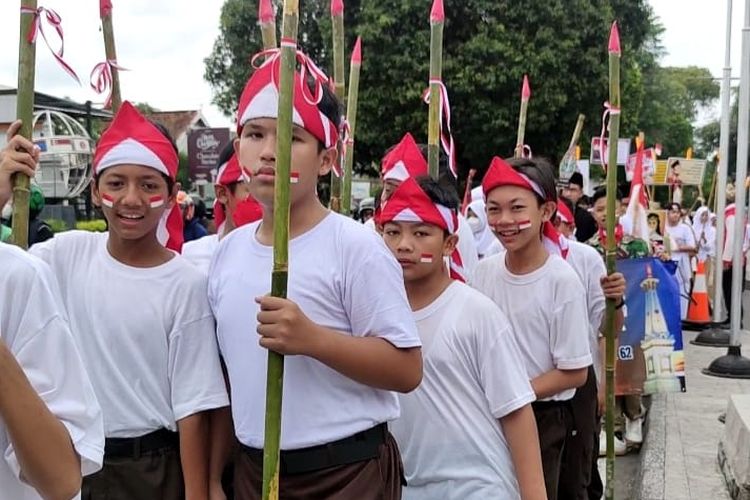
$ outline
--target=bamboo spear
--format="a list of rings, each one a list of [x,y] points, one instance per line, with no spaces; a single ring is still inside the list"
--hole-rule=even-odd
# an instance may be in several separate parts
[[[526,126],[528,105],[531,95],[530,87],[527,75],[524,75],[523,80],[521,96],[521,104],[520,108],[518,126],[516,146],[514,155],[517,159],[523,156],[523,151],[525,136],[525,130]]]
[[[428,129],[428,160],[430,176],[437,180],[439,174],[439,157],[441,93],[443,42],[443,35],[445,18],[443,0],[434,0],[430,16],[431,35],[430,50],[430,93]]]
[[[617,145],[619,137],[620,119],[620,62],[621,52],[618,28],[615,20],[611,28],[608,48],[609,58],[609,99],[610,109],[608,147],[606,234],[606,262],[608,275],[616,272],[616,240],[615,236],[616,218],[617,162]],[[615,452],[614,454],[614,417],[615,397],[614,393],[615,371],[615,344],[616,340],[615,323],[615,301],[607,298],[606,305],[605,354],[606,392],[606,412],[605,421],[607,453],[606,460],[606,482],[605,499],[610,500],[614,498]]]
[[[264,50],[273,49],[278,46],[277,41],[275,18],[273,7],[271,0],[260,0],[258,17],[261,30]]]
[[[119,75],[119,71],[117,64],[113,64],[117,59],[112,17],[112,5],[111,0],[100,0],[100,16],[105,46],[105,51],[107,62],[109,65],[111,73],[111,102],[113,114],[116,114],[120,107],[122,102]]]
[[[330,11],[332,20],[334,72],[334,85],[335,93],[340,102],[344,102],[346,90],[345,89],[344,24],[344,7],[343,0],[331,0],[330,7]],[[349,211],[350,207],[341,204],[342,179],[331,172],[331,209],[337,212],[344,213]]]
[[[32,28],[33,17],[37,7],[37,0],[21,0],[20,26],[18,76],[17,95],[17,118],[23,121],[19,134],[32,141],[32,129],[34,98],[35,74],[35,43],[29,41],[29,34]],[[24,249],[28,248],[29,203],[30,193],[30,180],[28,176],[19,173],[14,175],[13,184],[12,230],[11,239],[12,243]]]
[[[346,149],[342,195],[343,201],[342,213],[349,216],[351,205],[351,191],[353,171],[354,145],[354,141],[356,130],[360,73],[362,60],[361,51],[361,37],[358,37],[351,57],[350,68],[347,109],[346,115],[349,126],[349,133],[348,144],[346,144]]]
[[[277,122],[276,177],[274,188],[274,224],[273,265],[271,289],[272,296],[287,298],[289,232],[291,152],[293,123],[294,73],[296,66],[296,48],[299,13],[299,0],[284,0],[283,14],[278,114]],[[279,496],[279,481],[281,418],[283,387],[284,359],[282,355],[269,350],[268,354],[267,375],[263,479],[262,496],[263,500],[277,500]]]

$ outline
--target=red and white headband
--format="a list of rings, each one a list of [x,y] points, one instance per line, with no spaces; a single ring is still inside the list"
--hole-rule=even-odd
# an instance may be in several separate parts
[[[423,175],[427,175],[429,170],[428,164],[415,140],[410,133],[406,133],[400,142],[390,151],[384,157],[381,165],[384,180],[393,180],[401,182],[410,177],[415,178]]]
[[[330,80],[322,70],[304,53],[297,49],[296,59],[300,69],[294,76],[293,123],[309,132],[328,148],[336,146],[339,138],[339,124],[334,123],[317,107],[323,98],[324,86],[330,86]],[[277,118],[279,93],[280,49],[269,49],[255,55],[252,59],[252,64],[256,69],[248,81],[240,98],[237,123],[239,136],[244,125],[250,120],[258,118]],[[282,40],[282,46],[292,45],[296,48],[295,42]],[[309,88],[308,81],[312,81],[313,89]],[[258,62],[265,57],[263,63]]]

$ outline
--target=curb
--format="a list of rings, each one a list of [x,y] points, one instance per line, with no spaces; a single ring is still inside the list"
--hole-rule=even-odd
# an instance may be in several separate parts
[[[636,485],[639,485],[636,498],[643,500],[667,500],[665,489],[665,470],[667,425],[666,421],[667,411],[667,393],[660,393],[651,395],[651,405],[648,417],[649,421],[648,428],[640,454],[640,463]]]

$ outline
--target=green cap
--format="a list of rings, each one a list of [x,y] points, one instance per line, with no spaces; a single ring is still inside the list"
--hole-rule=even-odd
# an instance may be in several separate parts
[[[40,187],[33,183],[30,187],[30,203],[29,207],[31,211],[40,212],[44,208],[45,204],[45,199],[42,191]]]

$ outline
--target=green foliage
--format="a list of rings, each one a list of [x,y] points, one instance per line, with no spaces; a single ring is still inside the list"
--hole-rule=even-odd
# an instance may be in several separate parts
[[[452,125],[462,172],[474,167],[483,170],[494,155],[508,156],[513,153],[523,73],[529,74],[532,92],[525,139],[537,155],[549,156],[555,164],[565,151],[579,112],[587,117],[581,141],[585,151],[591,137],[600,135],[602,104],[607,98],[607,41],[611,20],[619,19],[622,47],[622,137],[633,136],[644,129],[649,143],[661,142],[668,151],[682,151],[692,143],[692,125],[696,106],[715,95],[711,82],[696,80],[708,72],[698,68],[666,68],[663,73],[656,62],[663,51],[658,40],[663,30],[647,0],[551,0],[544,2],[528,0],[446,0],[443,78],[448,88],[453,112]],[[363,58],[356,144],[356,174],[375,174],[382,154],[409,130],[420,142],[427,142],[427,107],[420,99],[429,79],[429,3],[425,0],[347,0],[345,14],[347,59],[358,34],[363,37]],[[228,115],[236,112],[237,101],[251,70],[249,59],[263,47],[255,5],[242,0],[226,0],[221,15],[221,32],[206,63],[205,77],[215,90],[214,102]],[[332,72],[329,0],[307,0],[301,7],[300,46],[330,74]]]
[[[189,162],[187,154],[183,153],[179,153],[179,160],[178,171],[176,179],[180,184],[182,190],[188,192],[192,190],[192,182],[190,178],[189,166]]]
[[[696,138],[696,154],[698,158],[710,158],[715,157],[714,160],[718,163],[718,153],[720,145],[720,120],[718,119],[706,124],[697,130],[695,134]],[[736,170],[737,140],[738,140],[737,129],[739,113],[739,99],[736,91],[731,109],[730,123],[728,166],[728,174],[730,179],[734,178]]]
[[[94,232],[107,232],[107,224],[105,220],[97,219],[96,220],[84,221],[80,221],[76,222],[76,229],[79,230]]]
[[[54,233],[58,233],[67,231],[70,229],[65,221],[60,219],[49,219],[44,221],[49,225],[51,229]]]

